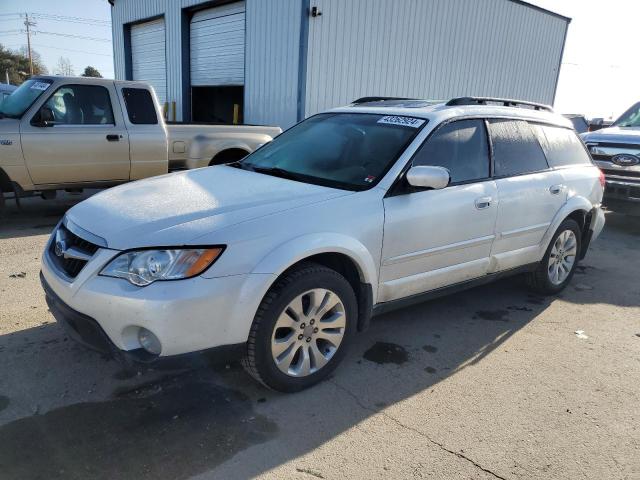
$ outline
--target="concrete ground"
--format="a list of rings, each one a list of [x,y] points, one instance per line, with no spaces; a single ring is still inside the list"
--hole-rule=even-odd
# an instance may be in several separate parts
[[[67,196],[51,203],[31,198],[20,212],[11,204],[0,223],[0,477],[4,479],[228,479],[253,477],[306,479],[383,478],[488,479],[640,479],[640,219],[609,213],[604,233],[590,251],[569,288],[555,299],[530,294],[517,277],[373,319],[372,328],[357,338],[343,364],[328,381],[297,395],[273,394],[254,383],[237,364],[214,366],[206,356],[172,369],[132,372],[67,340],[46,307],[38,279],[39,259],[49,232],[67,208],[80,197]]]

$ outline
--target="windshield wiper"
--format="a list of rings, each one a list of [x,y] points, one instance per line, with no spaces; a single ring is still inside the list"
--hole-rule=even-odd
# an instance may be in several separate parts
[[[256,172],[274,176],[277,177],[291,180],[300,181],[301,176],[287,170],[277,167],[261,167],[252,165],[251,168]]]

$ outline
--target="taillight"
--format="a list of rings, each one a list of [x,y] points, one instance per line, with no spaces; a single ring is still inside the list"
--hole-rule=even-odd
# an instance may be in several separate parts
[[[601,169],[599,172],[599,179],[601,186],[604,190],[605,187],[606,181],[605,175]]]

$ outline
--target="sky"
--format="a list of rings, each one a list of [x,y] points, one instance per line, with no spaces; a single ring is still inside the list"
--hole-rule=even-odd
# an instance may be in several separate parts
[[[561,113],[581,113],[591,117],[615,118],[640,98],[640,66],[638,50],[638,20],[640,16],[640,0],[531,0],[529,2],[572,18],[567,39],[554,108]],[[26,44],[26,35],[13,30],[24,30],[23,20],[13,14],[25,12],[98,20],[90,24],[82,20],[39,18],[35,30],[92,38],[74,38],[38,33],[33,36],[33,48],[40,53],[49,71],[53,72],[60,56],[68,57],[77,75],[88,65],[94,66],[106,77],[113,77],[113,66],[110,28],[104,24],[110,20],[110,6],[106,0],[0,0],[0,43],[14,49]]]
[[[59,57],[68,57],[76,75],[80,75],[88,64],[98,69],[104,77],[114,77],[110,22],[110,6],[106,0],[0,0],[0,43],[11,49],[17,49],[26,44],[26,34],[15,31],[24,31],[24,13],[35,14],[37,24],[32,30],[77,36],[69,37],[40,33],[32,34],[32,48],[42,56],[43,62],[50,73],[54,73]],[[43,14],[50,18],[37,18],[37,14]],[[17,17],[16,13],[23,13],[22,18]],[[57,20],[51,19],[52,15],[58,16]],[[74,18],[58,18],[62,16]]]

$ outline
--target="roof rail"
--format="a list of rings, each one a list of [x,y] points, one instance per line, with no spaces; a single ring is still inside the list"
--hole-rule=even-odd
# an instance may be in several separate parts
[[[486,105],[489,103],[498,103],[508,107],[515,107],[526,106],[531,107],[535,110],[542,110],[550,112],[554,112],[552,106],[532,102],[510,99],[487,97],[460,97],[458,98],[453,98],[446,103],[447,106],[480,105]]]
[[[365,103],[376,102],[378,102],[396,100],[414,100],[410,98],[400,97],[379,97],[373,96],[371,97],[365,97],[359,98],[350,103],[354,105]]]

